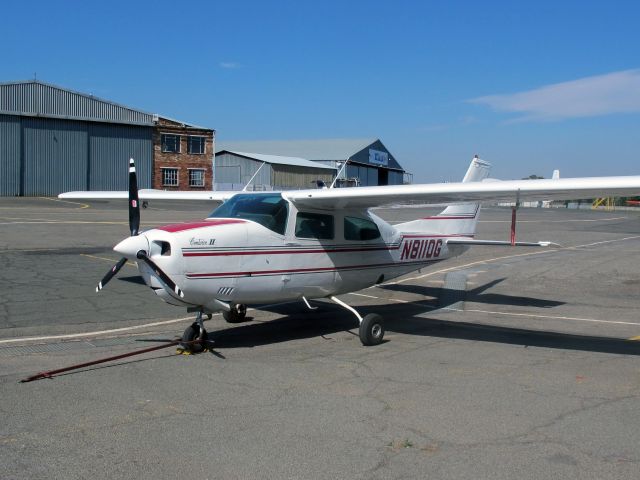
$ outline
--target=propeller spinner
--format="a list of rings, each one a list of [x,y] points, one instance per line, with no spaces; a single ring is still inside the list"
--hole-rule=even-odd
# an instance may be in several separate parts
[[[114,250],[124,256],[107,272],[96,288],[96,292],[99,292],[119,271],[126,262],[128,258],[141,260],[151,268],[159,279],[177,295],[183,299],[184,293],[167,274],[163,271],[148,257],[147,252],[149,247],[147,239],[139,236],[140,218],[140,213],[136,171],[134,159],[132,157],[129,162],[129,193],[128,197],[129,225],[131,236],[125,239],[115,246]]]

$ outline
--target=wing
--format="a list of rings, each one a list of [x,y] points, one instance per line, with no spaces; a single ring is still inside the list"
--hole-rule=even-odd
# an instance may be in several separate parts
[[[640,176],[624,176],[620,177],[593,177],[538,180],[495,181],[367,187],[296,191],[283,192],[283,195],[299,207],[333,210],[353,207],[358,208],[378,207],[407,204],[442,204],[510,202],[519,201],[583,199],[610,196],[635,196],[640,194]]]
[[[224,202],[232,196],[241,192],[229,191],[167,191],[151,189],[142,189],[138,191],[139,200],[188,200],[201,201]],[[64,199],[128,199],[128,191],[75,191],[59,194],[57,198]]]

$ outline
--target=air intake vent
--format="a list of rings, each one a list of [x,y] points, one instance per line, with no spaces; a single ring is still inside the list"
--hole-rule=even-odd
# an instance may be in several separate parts
[[[218,294],[220,296],[228,296],[233,292],[234,288],[235,287],[221,287],[220,289],[219,287]]]

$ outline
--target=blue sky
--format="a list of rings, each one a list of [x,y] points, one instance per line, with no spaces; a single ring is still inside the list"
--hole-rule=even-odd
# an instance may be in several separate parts
[[[217,129],[219,141],[232,140],[379,137],[418,182],[458,180],[474,153],[494,163],[493,175],[499,178],[519,178],[533,173],[547,177],[558,167],[563,176],[640,174],[640,2],[624,1],[446,1],[232,1],[198,2],[93,2],[57,1],[5,2],[2,7],[0,82],[36,78],[144,110]]]

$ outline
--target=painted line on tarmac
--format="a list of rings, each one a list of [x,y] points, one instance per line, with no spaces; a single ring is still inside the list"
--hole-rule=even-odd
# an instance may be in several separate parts
[[[527,317],[534,318],[560,320],[579,321],[586,322],[638,326],[640,323],[634,322],[607,320],[577,317],[559,316],[544,315],[529,313],[507,312],[493,311],[477,309],[460,309],[448,307],[440,307],[424,304],[421,302],[413,302],[431,310],[440,310],[464,313],[482,313],[494,315]],[[411,301],[390,299],[381,297],[377,297],[370,295],[365,295],[354,293],[349,294],[386,301],[390,300],[397,301],[401,303],[411,303]],[[640,336],[629,338],[629,340],[640,340]]]
[[[597,323],[638,326],[640,323],[636,322],[595,319],[578,317],[556,316],[533,314],[525,313],[507,312],[489,311],[478,309],[470,309],[462,310],[445,307],[441,310],[448,310],[462,312],[484,313],[493,315],[516,316],[536,318],[547,319],[562,320],[577,321]]]
[[[118,259],[111,259],[109,258],[96,256],[88,254],[78,254],[81,256],[87,257],[100,260],[107,261],[111,263],[114,263],[118,261]],[[129,266],[136,267],[136,264],[129,261],[128,260],[125,264]]]
[[[22,342],[54,340],[61,340],[79,338],[83,338],[130,331],[135,330],[178,323],[188,320],[194,321],[194,316],[188,316],[175,319],[153,322],[141,325],[136,325],[128,327],[80,333],[76,334],[68,334],[33,337],[23,337],[0,340],[0,345]],[[262,308],[269,308],[297,302],[286,301],[272,304],[262,305]],[[258,309],[248,307],[247,311],[253,311]],[[221,315],[221,312],[210,314],[213,316]]]
[[[598,219],[578,219],[556,220],[518,220],[517,223],[556,223],[579,222],[597,222],[619,220],[627,219],[629,217],[623,216],[618,217],[614,217]],[[479,220],[478,223],[511,223],[511,220]],[[391,224],[395,224],[408,223],[405,221],[392,221],[394,222],[387,222]]]
[[[626,219],[629,217],[623,216],[618,217],[614,217],[598,219],[578,219],[556,220],[518,220],[517,223],[556,223],[579,222],[594,222],[609,221]],[[511,220],[480,220],[479,223],[511,223]]]
[[[0,250],[0,254],[7,253],[14,253],[33,252],[38,252],[55,251],[59,251],[64,249],[62,248],[38,248],[34,249],[16,249]]]
[[[350,295],[368,298],[389,301],[393,301],[399,303],[411,303],[410,301],[406,300],[391,298],[385,298],[369,295],[362,294],[358,293],[351,292],[347,294]]]
[[[128,222],[102,221],[68,221],[60,220],[62,221],[52,220],[29,220],[27,221],[22,221],[4,222],[0,223],[0,225],[37,224],[97,224],[120,225],[126,225]]]
[[[90,204],[87,204],[76,202],[67,201],[55,198],[45,197],[37,197],[40,199],[51,201],[76,205],[80,205],[80,209],[85,209],[90,208]]]
[[[128,222],[118,221],[91,221],[69,220],[29,220],[25,221],[21,221],[5,222],[0,223],[0,225],[29,224],[58,224],[62,225],[71,224],[93,224],[116,225],[128,225]],[[152,226],[166,224],[161,222],[141,222],[141,225]]]
[[[21,342],[35,341],[56,340],[82,338],[100,335],[110,334],[147,328],[157,326],[165,325],[182,322],[188,320],[193,320],[194,316],[192,316],[175,319],[155,322],[127,327],[97,331],[73,334],[53,335],[48,336],[15,338],[0,340],[0,344],[7,344]]]
[[[628,240],[639,239],[640,235],[627,237],[579,245],[550,249],[546,249],[542,251],[530,252],[526,253],[509,255],[497,257],[476,261],[462,265],[442,269],[427,273],[419,276],[411,277],[392,282],[381,283],[382,286],[389,285],[395,285],[409,281],[416,280],[443,273],[466,268],[477,265],[492,263],[501,260],[529,256],[539,255],[552,253],[563,250],[573,250]],[[376,288],[378,285],[367,288]]]

